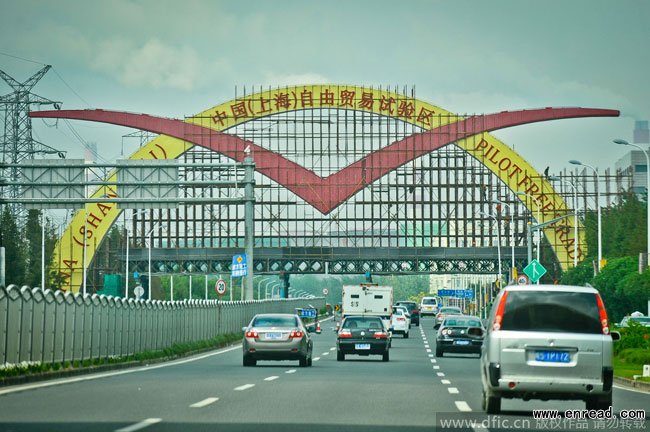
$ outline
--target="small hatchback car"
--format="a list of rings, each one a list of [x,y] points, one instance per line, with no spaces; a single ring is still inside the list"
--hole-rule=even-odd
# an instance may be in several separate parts
[[[337,336],[337,361],[344,361],[347,354],[353,354],[365,356],[372,355],[381,355],[384,362],[389,361],[389,356],[390,340],[381,318],[378,316],[348,316],[343,321]]]
[[[311,327],[306,328],[297,314],[259,314],[254,316],[249,325],[243,328],[244,336],[242,345],[243,349],[243,366],[255,366],[258,360],[298,360],[301,367],[312,366],[313,342],[308,332],[315,330]]]
[[[483,409],[492,414],[500,413],[502,398],[536,399],[585,400],[587,409],[608,409],[612,403],[613,369],[612,365],[613,341],[621,338],[617,332],[610,332],[605,306],[597,290],[590,287],[531,285],[509,286],[501,290],[494,302],[487,325],[487,333],[482,346],[480,366],[483,390]]]

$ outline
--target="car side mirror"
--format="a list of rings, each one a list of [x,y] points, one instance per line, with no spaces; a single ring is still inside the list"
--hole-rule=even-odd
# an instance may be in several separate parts
[[[440,328],[440,324],[435,324],[434,326],[434,330],[435,328],[436,330]]]
[[[472,336],[479,337],[483,336],[484,332],[482,328],[478,327],[473,327],[468,329],[467,334]]]
[[[621,339],[621,337],[620,333],[616,331],[612,331],[610,334],[612,338],[613,341],[617,341]]]
[[[315,332],[315,327],[314,325],[310,325],[306,327],[306,328],[309,333],[311,333]]]

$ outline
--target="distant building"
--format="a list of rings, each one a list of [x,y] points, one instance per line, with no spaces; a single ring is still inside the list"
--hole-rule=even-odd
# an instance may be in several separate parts
[[[638,150],[632,150],[617,161],[615,165],[616,172],[625,175],[631,176],[632,188],[639,198],[645,200],[647,195],[647,190],[648,168],[646,158],[642,151]],[[633,135],[635,144],[642,144],[650,144],[650,131],[648,127],[649,121],[636,121]]]

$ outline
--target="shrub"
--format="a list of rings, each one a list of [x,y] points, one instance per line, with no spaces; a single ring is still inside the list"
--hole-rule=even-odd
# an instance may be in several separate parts
[[[635,322],[629,322],[629,326],[618,329],[621,335],[621,339],[614,344],[614,352],[617,354],[629,349],[641,349],[650,350],[650,328],[644,326]]]

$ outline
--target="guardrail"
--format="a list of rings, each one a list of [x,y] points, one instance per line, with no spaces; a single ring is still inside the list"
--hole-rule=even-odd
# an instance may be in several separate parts
[[[176,344],[210,339],[222,334],[238,333],[256,313],[293,313],[296,308],[307,308],[311,305],[319,309],[325,308],[325,298],[308,298],[222,302],[216,300],[146,301],[99,295],[84,295],[11,285],[6,288],[0,286],[0,365],[6,363],[15,364],[25,361],[48,363],[56,363],[100,359],[115,356],[124,357],[142,352],[162,350]]]

